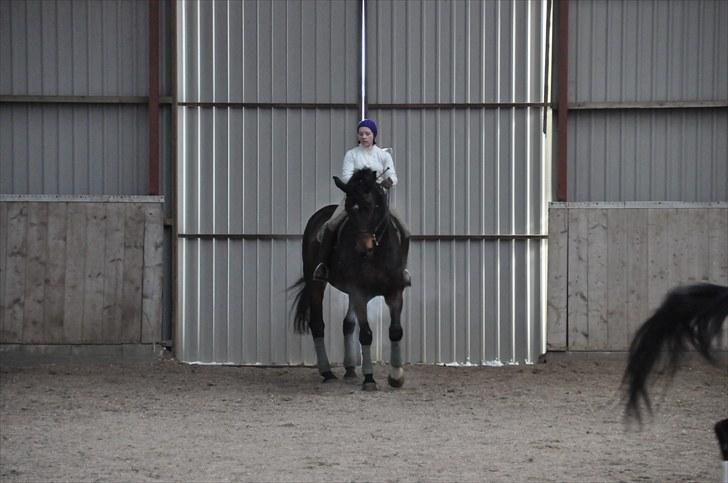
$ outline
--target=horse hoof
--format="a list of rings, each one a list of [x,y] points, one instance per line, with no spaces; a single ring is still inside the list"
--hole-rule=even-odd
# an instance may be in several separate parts
[[[347,368],[344,376],[345,379],[349,379],[356,378],[357,376],[355,368],[351,367]]]
[[[400,379],[395,379],[390,376],[388,376],[388,382],[391,387],[398,388],[402,387],[404,383],[404,377],[398,378]]]
[[[365,376],[364,382],[362,388],[365,391],[377,391],[378,387],[374,379],[372,374],[365,374],[364,378]]]
[[[337,379],[335,375],[330,371],[328,371],[326,372],[321,374],[324,380],[323,381],[324,383],[332,381]]]
[[[377,391],[378,389],[376,382],[364,382],[362,388],[363,390],[368,392]]]

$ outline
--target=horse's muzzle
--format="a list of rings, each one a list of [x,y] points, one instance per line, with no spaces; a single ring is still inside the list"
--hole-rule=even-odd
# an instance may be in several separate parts
[[[355,249],[360,255],[367,256],[371,256],[373,252],[376,245],[376,238],[373,234],[369,233],[360,233],[356,239],[356,244]]]

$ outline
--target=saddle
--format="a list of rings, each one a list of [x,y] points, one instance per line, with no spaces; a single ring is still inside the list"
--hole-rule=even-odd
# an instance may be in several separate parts
[[[337,229],[336,234],[333,244],[334,248],[337,243],[344,228],[349,220],[348,214],[344,218]],[[404,236],[403,234],[391,216],[389,220],[390,229],[393,229],[397,235],[400,244],[402,243]],[[316,234],[316,239],[320,244],[323,239],[323,235],[325,228],[325,224],[323,224],[318,230]]]

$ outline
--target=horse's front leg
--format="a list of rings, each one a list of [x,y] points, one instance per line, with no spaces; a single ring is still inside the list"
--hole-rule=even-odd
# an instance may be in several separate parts
[[[346,316],[343,322],[343,327],[345,351],[344,361],[345,373],[345,378],[350,379],[356,377],[356,372],[355,368],[358,362],[359,347],[354,336],[357,318],[353,306],[350,301]]]
[[[401,387],[404,383],[404,372],[402,366],[402,356],[401,341],[403,337],[403,330],[401,324],[401,314],[403,303],[403,290],[398,291],[385,297],[385,301],[390,309],[390,314],[391,322],[389,330],[389,334],[391,346],[390,369],[388,379],[390,386],[397,388]]]
[[[316,352],[318,369],[325,382],[337,378],[332,372],[325,348],[325,342],[324,335],[325,325],[323,319],[323,301],[325,284],[315,282],[311,284],[311,307],[310,309],[311,319],[309,324],[313,339]]]
[[[373,391],[378,389],[375,381],[373,377],[373,366],[371,354],[371,346],[373,338],[373,334],[368,322],[367,313],[367,302],[369,301],[362,297],[356,296],[351,296],[350,301],[353,307],[356,318],[359,324],[359,341],[361,345],[362,361],[362,372],[364,376],[363,389],[367,391]]]

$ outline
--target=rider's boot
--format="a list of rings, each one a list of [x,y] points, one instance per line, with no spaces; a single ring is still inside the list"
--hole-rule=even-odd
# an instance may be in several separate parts
[[[324,229],[321,244],[319,251],[319,261],[313,273],[313,279],[322,282],[327,282],[329,278],[329,271],[327,266],[335,235],[334,230]]]

